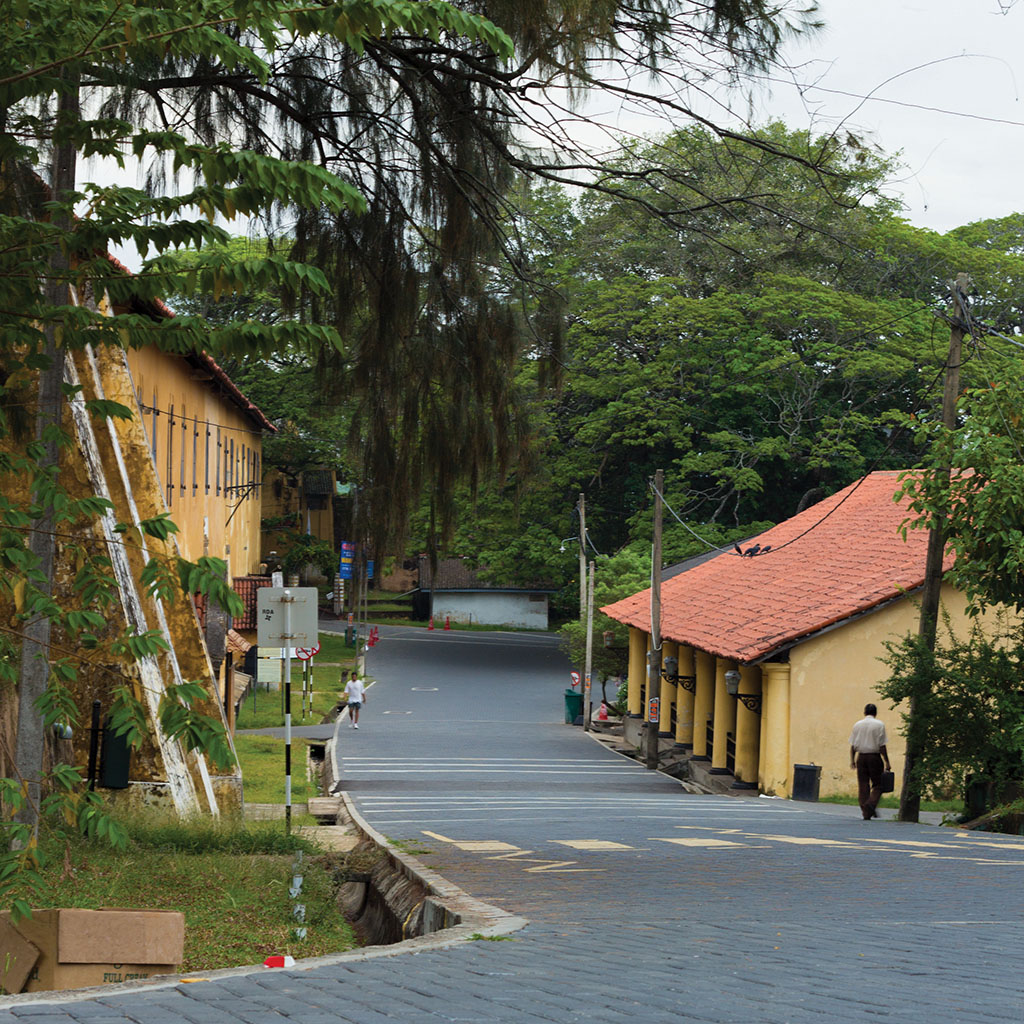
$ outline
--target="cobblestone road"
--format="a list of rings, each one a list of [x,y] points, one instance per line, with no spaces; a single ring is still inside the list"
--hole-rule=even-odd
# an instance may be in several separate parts
[[[741,1022],[745,1024],[876,1022],[1015,1022],[1024,1021],[1024,839],[859,819],[858,813],[775,800],[693,796],[554,720],[557,655],[542,648],[478,647],[432,651],[400,634],[385,638],[370,667],[380,681],[371,690],[359,732],[343,730],[340,756],[345,784],[360,813],[376,828],[414,851],[422,861],[474,895],[529,918],[529,926],[503,941],[470,941],[452,949],[250,975],[60,1002],[0,1006],[0,1024],[16,1020],[26,1024],[173,1024],[271,1024],[290,1017],[304,1024],[410,1022]],[[504,679],[499,688],[481,684],[480,657],[491,663],[500,655]]]

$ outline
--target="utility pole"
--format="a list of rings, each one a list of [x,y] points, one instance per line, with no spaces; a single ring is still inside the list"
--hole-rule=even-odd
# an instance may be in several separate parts
[[[942,412],[942,423],[947,430],[955,430],[960,384],[960,372],[964,327],[968,322],[966,310],[970,278],[966,273],[959,273],[950,286],[952,297],[950,343],[946,366]],[[919,634],[929,651],[935,651],[945,542],[945,513],[941,510],[934,515],[929,534],[919,624]],[[920,803],[920,790],[911,780],[912,771],[923,751],[918,695],[912,694],[908,702],[907,739],[898,820],[914,822],[919,821]],[[947,465],[938,471],[945,476],[945,492],[948,497],[951,467]]]
[[[660,712],[661,640],[660,628],[661,608],[661,596],[660,592],[662,549],[662,496],[664,484],[664,472],[659,468],[654,477],[654,513],[651,567],[651,649],[648,656],[648,684],[647,688],[648,708],[646,755],[646,766],[650,771],[658,767],[658,740]]]
[[[589,731],[591,727],[591,716],[592,712],[591,695],[593,636],[594,591],[595,571],[595,563],[592,559],[589,563],[589,575],[587,593],[586,646],[585,668],[583,690],[583,707],[584,727],[585,731]]]
[[[586,578],[586,537],[585,514],[585,494],[580,492],[578,506],[580,530],[579,539],[579,566],[580,588],[580,619],[581,623],[585,622],[586,616],[587,587]]]

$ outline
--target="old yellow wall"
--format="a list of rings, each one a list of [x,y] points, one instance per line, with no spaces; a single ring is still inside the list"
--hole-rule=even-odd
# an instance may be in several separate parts
[[[240,409],[213,391],[212,381],[183,359],[150,347],[127,352],[136,398],[143,408],[142,419],[167,508],[181,532],[178,536],[183,555],[192,561],[205,554],[226,559],[230,578],[258,571],[260,559],[260,527],[262,434],[254,422]],[[120,400],[130,405],[135,403],[122,396]]]
[[[263,519],[277,519],[290,516],[293,525],[286,529],[264,530],[261,541],[261,560],[266,560],[272,550],[280,557],[287,551],[292,542],[288,533],[288,529],[310,534],[335,546],[333,497],[329,498],[324,509],[309,509],[305,498],[301,477],[291,477],[276,469],[271,469],[266,473],[263,483],[261,507]]]
[[[790,652],[790,771],[794,763],[821,765],[820,796],[855,795],[857,790],[856,776],[849,763],[849,736],[853,723],[863,717],[864,704],[874,702],[888,733],[888,751],[900,785],[905,748],[899,711],[878,696],[876,686],[890,674],[880,659],[887,653],[884,644],[918,628],[918,603],[905,599],[799,645]],[[968,631],[964,597],[949,586],[942,587],[942,604],[959,636]]]

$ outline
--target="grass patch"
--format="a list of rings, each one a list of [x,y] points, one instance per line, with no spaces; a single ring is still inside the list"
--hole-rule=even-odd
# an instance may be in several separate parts
[[[965,811],[963,801],[952,800],[921,800],[920,811],[935,812],[950,814],[961,814]],[[832,796],[821,798],[819,802],[846,805],[856,805],[860,802],[856,796]],[[898,809],[899,805],[899,797],[895,795],[886,795],[881,798],[878,806],[885,808]]]
[[[420,843],[415,840],[401,840],[389,838],[388,843],[403,852],[410,855],[430,855],[434,853],[434,850],[424,847]]]
[[[325,668],[314,672],[314,686],[321,688],[314,690],[312,697],[312,710],[307,706],[303,717],[301,674],[292,673],[291,712],[293,725],[304,725],[319,724],[337,703],[341,689],[338,668]],[[283,727],[284,723],[283,698],[280,690],[266,690],[256,689],[255,698],[251,692],[239,707],[235,729],[249,729]]]
[[[284,785],[285,777],[284,771],[285,751],[284,740],[272,736],[236,735],[235,745],[242,771],[244,799],[250,803],[285,803]],[[302,803],[318,795],[306,776],[306,756],[307,741],[293,737],[292,748],[292,803]]]
[[[116,852],[101,841],[91,841],[65,830],[44,830],[39,840],[48,864],[44,874],[44,895],[31,898],[35,908],[111,906],[182,911],[186,919],[183,971],[201,971],[259,963],[270,954],[288,953],[296,957],[325,955],[358,946],[357,939],[336,906],[337,886],[335,857],[315,852],[303,839],[285,836],[279,823],[198,821],[186,822],[144,816],[123,822],[131,835],[127,852]],[[296,852],[303,849],[301,902],[306,906],[307,939],[295,939],[290,891]]]
[[[509,941],[517,941],[514,937],[509,935],[487,936],[480,933],[473,933],[468,937],[468,941],[488,941],[492,942]]]
[[[339,620],[338,627],[343,632],[338,634],[323,632],[319,633],[320,650],[314,660],[315,664],[322,662],[337,663],[349,669],[353,668],[356,655],[356,648],[345,644],[344,632],[345,624]]]

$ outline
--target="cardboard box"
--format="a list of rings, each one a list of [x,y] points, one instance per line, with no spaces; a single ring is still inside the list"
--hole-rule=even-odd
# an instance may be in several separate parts
[[[9,992],[24,991],[29,992],[76,988],[135,980],[178,971],[183,958],[184,932],[184,914],[173,911],[55,909],[33,911],[32,917],[12,926],[7,915],[0,916],[0,964],[4,964],[9,948],[13,953],[18,939],[36,949],[38,956],[20,990],[12,986],[17,976],[12,971]],[[18,955],[23,966],[29,957],[23,948]]]
[[[21,934],[10,922],[5,915],[0,921],[0,993],[7,994],[17,993],[22,991],[40,955],[38,948],[24,938]]]

